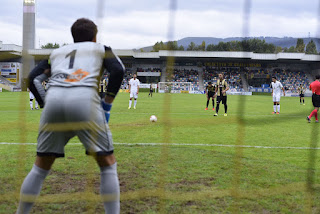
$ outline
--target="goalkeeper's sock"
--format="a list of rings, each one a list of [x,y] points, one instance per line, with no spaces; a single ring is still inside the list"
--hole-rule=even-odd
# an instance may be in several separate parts
[[[33,109],[33,101],[30,101],[30,108]]]
[[[110,166],[100,168],[101,172],[101,178],[100,191],[106,213],[109,213],[116,214],[120,213],[120,190],[118,177],[117,172],[117,163],[114,164]]]
[[[134,100],[134,107],[136,107],[137,101],[138,100]]]
[[[48,174],[49,174],[50,170],[45,170],[38,167],[35,164],[25,179],[22,185],[20,195],[20,201],[18,209],[16,213],[19,214],[28,214],[30,211],[37,197],[40,193],[42,186],[42,184]]]
[[[132,100],[129,100],[129,108],[131,108],[132,102]]]
[[[207,100],[206,108],[207,107],[208,109],[209,101],[210,100]]]

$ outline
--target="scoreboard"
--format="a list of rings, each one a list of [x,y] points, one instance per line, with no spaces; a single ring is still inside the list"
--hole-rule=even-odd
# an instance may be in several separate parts
[[[21,63],[13,62],[0,62],[0,75],[9,81],[16,84],[19,83],[19,73],[21,69]]]

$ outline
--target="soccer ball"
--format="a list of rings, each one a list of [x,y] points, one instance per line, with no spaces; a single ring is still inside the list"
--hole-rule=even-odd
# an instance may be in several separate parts
[[[150,118],[150,122],[157,122],[157,117],[155,115],[151,115]]]

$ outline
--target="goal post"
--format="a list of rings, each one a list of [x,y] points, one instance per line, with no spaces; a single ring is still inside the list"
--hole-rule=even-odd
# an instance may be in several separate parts
[[[192,86],[191,82],[159,82],[158,85],[158,92],[161,93],[188,93],[192,91]]]

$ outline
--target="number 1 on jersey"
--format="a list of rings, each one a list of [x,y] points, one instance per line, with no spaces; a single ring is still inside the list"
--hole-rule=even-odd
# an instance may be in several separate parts
[[[77,50],[73,50],[73,51],[68,54],[67,54],[65,58],[68,58],[70,55],[69,69],[72,69],[74,65],[75,57]]]

